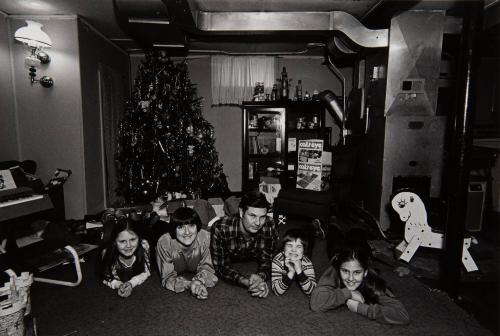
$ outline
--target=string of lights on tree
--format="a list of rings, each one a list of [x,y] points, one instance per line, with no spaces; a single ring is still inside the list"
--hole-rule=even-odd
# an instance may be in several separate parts
[[[218,154],[215,149],[214,131],[212,125],[202,117],[202,98],[198,97],[196,87],[191,82],[185,60],[174,63],[165,52],[154,51],[148,53],[139,67],[135,81],[135,86],[132,97],[127,103],[124,117],[119,126],[119,148],[116,156],[119,188],[118,193],[129,204],[149,202],[160,196],[176,193],[184,194],[194,198],[224,193],[228,191],[227,181],[222,169],[222,165],[218,161]]]

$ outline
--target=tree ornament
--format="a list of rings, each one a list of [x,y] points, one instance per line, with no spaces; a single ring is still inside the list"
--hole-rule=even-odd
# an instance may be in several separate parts
[[[140,104],[141,108],[145,111],[148,109],[150,102],[148,101],[141,101]]]
[[[189,136],[192,136],[193,134],[193,127],[194,126],[191,125],[187,126],[186,131]]]

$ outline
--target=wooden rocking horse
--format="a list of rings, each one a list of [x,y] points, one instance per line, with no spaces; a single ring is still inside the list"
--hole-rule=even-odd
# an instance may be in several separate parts
[[[412,192],[406,191],[401,191],[393,197],[391,203],[392,207],[398,214],[400,218],[405,224],[405,229],[404,240],[395,248],[401,253],[399,259],[409,262],[417,250],[420,246],[439,249],[443,249],[444,241],[444,233],[434,232],[427,222],[427,213],[424,204],[418,195]],[[469,237],[464,239],[462,257],[462,262],[468,273],[479,269],[468,250],[471,244],[471,238]]]

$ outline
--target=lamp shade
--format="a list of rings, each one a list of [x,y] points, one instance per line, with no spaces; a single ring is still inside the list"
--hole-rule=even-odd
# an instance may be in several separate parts
[[[40,23],[34,21],[26,20],[27,26],[22,27],[18,29],[15,33],[15,39],[28,45],[37,48],[42,47],[49,48],[52,46],[52,42],[49,36],[41,29],[43,25]]]

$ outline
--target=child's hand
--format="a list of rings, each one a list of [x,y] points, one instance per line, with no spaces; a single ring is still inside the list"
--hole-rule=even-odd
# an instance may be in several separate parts
[[[285,265],[287,270],[287,274],[290,279],[291,279],[294,277],[295,273],[295,263],[289,258],[285,258]]]
[[[296,274],[298,274],[302,273],[303,269],[302,268],[302,259],[298,259],[293,261],[294,265],[294,267]]]
[[[206,287],[198,280],[194,280],[191,282],[190,289],[190,290],[193,296],[194,296],[198,299],[207,299],[208,297],[208,292]]]
[[[118,289],[118,295],[121,297],[127,297],[131,295],[133,288],[131,283],[129,282],[124,282]]]
[[[366,302],[364,300],[364,298],[360,292],[356,290],[352,291],[351,292],[351,299],[358,302],[362,303]]]
[[[350,311],[353,312],[357,313],[357,309],[360,302],[352,299],[348,299],[346,303],[347,306]]]
[[[287,261],[288,260],[287,265],[289,271],[289,275],[291,271],[292,272],[298,274],[302,273],[302,260],[300,259],[286,259],[285,261]]]

